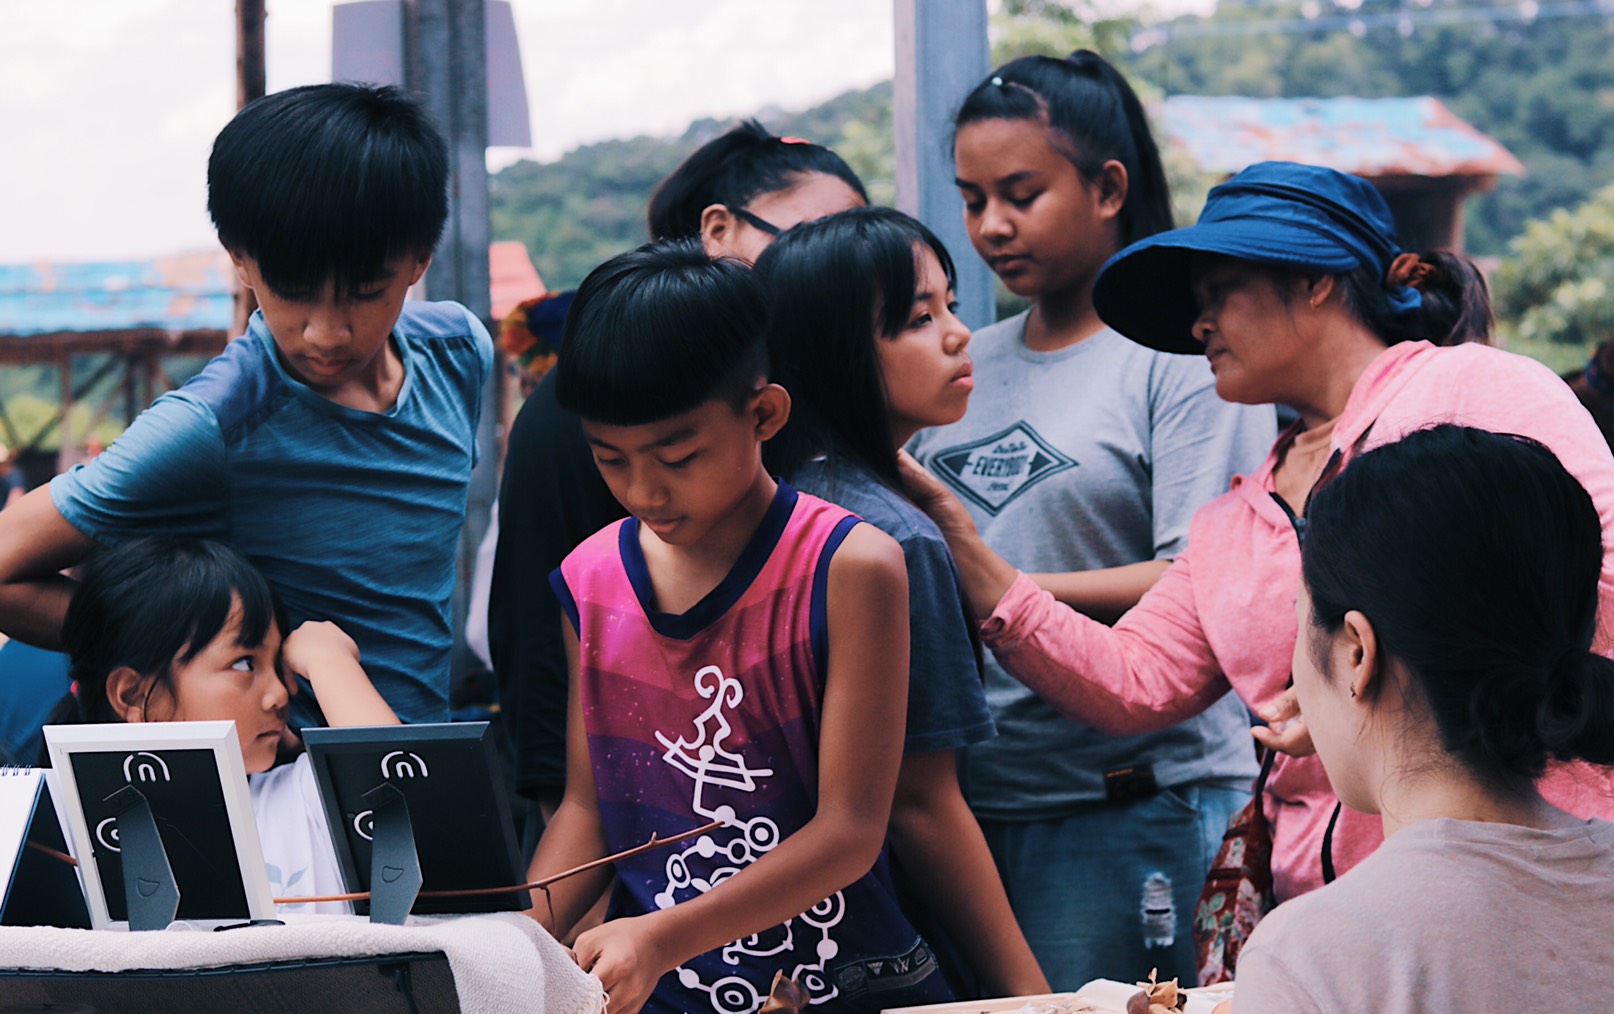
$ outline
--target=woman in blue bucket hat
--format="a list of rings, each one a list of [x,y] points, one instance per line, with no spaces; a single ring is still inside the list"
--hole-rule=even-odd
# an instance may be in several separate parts
[[[1484,282],[1472,264],[1456,254],[1401,251],[1386,202],[1366,180],[1325,168],[1279,161],[1254,165],[1211,191],[1199,223],[1134,242],[1110,260],[1096,282],[1095,303],[1104,322],[1146,347],[1209,357],[1220,397],[1233,402],[1284,404],[1299,412],[1260,468],[1195,514],[1188,547],[1147,595],[1112,628],[1064,608],[983,544],[959,503],[919,469],[905,464],[904,478],[948,536],[985,641],[1006,669],[1071,718],[1115,735],[1156,730],[1197,714],[1231,688],[1270,726],[1255,730],[1256,739],[1281,751],[1265,787],[1265,809],[1272,826],[1274,883],[1278,901],[1321,886],[1324,840],[1338,804],[1288,688],[1296,639],[1301,534],[1309,491],[1361,452],[1441,422],[1528,436],[1548,446],[1590,493],[1601,517],[1605,547],[1594,648],[1605,655],[1614,645],[1614,462],[1591,420],[1559,378],[1537,362],[1485,345],[1491,315]],[[1604,769],[1556,764],[1541,783],[1548,800],[1581,817],[1614,815],[1614,790]],[[1330,850],[1333,867],[1343,873],[1383,840],[1378,818],[1347,810],[1338,815]]]

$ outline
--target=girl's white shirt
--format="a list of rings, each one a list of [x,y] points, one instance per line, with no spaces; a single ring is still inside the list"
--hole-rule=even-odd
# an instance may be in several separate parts
[[[251,797],[272,895],[277,898],[317,896],[346,893],[325,815],[308,757],[305,753],[289,764],[284,764],[248,779]],[[281,914],[352,914],[352,905],[347,902],[324,902],[276,906]]]

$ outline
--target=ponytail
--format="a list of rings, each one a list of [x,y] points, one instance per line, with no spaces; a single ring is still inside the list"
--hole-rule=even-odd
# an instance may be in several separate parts
[[[814,174],[830,175],[845,182],[866,204],[868,197],[862,181],[844,160],[828,148],[800,139],[773,136],[755,119],[749,119],[700,147],[659,184],[649,203],[647,217],[651,240],[694,238],[700,234],[701,215],[708,206],[718,204],[740,209],[758,195],[787,190],[798,184],[803,176]]]
[[[970,123],[992,119],[1034,119],[1053,132],[1055,144],[1089,182],[1097,178],[1105,161],[1119,161],[1128,173],[1128,196],[1117,220],[1119,245],[1124,246],[1173,227],[1167,178],[1140,99],[1119,71],[1099,54],[1083,49],[1062,60],[1042,56],[1022,57],[1001,66],[967,96],[953,119],[955,130]]]
[[[1536,710],[1535,730],[1550,755],[1560,759],[1581,759],[1597,765],[1614,765],[1614,660],[1575,646],[1562,653],[1550,674],[1545,692]]]
[[[1410,340],[1426,340],[1440,347],[1470,342],[1489,343],[1492,331],[1493,317],[1487,283],[1476,265],[1465,256],[1449,251],[1432,251],[1419,254],[1403,254],[1395,260],[1387,277],[1379,277],[1375,267],[1362,266],[1341,276],[1345,306],[1356,318],[1388,345]],[[1394,304],[1391,294],[1405,286],[1418,290],[1421,305],[1405,311]]]

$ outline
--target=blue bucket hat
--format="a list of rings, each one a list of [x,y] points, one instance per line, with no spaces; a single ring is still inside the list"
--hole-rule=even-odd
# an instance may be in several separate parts
[[[1101,319],[1119,333],[1143,345],[1166,352],[1198,354],[1203,350],[1190,331],[1199,312],[1190,287],[1190,261],[1198,251],[1304,272],[1337,275],[1367,265],[1382,279],[1400,252],[1389,207],[1376,188],[1359,177],[1323,167],[1270,160],[1253,165],[1211,190],[1197,224],[1147,237],[1116,253],[1105,265],[1095,283],[1094,304]],[[1412,287],[1394,287],[1388,294],[1397,314],[1421,307],[1421,294]]]

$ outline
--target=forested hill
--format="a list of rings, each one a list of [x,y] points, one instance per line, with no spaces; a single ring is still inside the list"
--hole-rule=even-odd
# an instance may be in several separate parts
[[[1206,19],[1183,18],[1164,26],[1157,43],[1131,59],[1133,72],[1176,94],[1237,94],[1265,97],[1338,96],[1377,97],[1431,95],[1441,98],[1455,113],[1507,146],[1529,169],[1525,178],[1503,180],[1495,192],[1470,203],[1466,242],[1471,254],[1500,254],[1528,220],[1580,202],[1614,178],[1614,3],[1609,0],[1463,0],[1364,0],[1358,5],[1244,3]]]
[[[996,61],[1026,50],[1056,52],[1091,44],[1124,65],[1146,94],[1234,94],[1283,97],[1433,95],[1512,150],[1530,170],[1524,179],[1504,179],[1495,192],[1468,205],[1467,242],[1471,254],[1501,254],[1527,221],[1579,203],[1614,176],[1614,0],[1543,0],[1512,7],[1483,0],[1310,0],[1304,4],[1229,3],[1210,18],[1183,18],[1147,29],[1125,21],[1086,23],[1057,0],[1006,0],[994,22]],[[549,164],[517,163],[496,175],[491,186],[494,237],[527,243],[545,280],[553,288],[574,286],[598,262],[645,239],[644,205],[656,182],[690,151],[729,124],[703,119],[677,138],[637,138],[585,146]],[[800,135],[837,148],[869,182],[876,201],[891,199],[890,85],[843,94],[803,113],[762,110],[757,115],[775,133]]]
[[[543,280],[550,289],[574,288],[589,270],[611,256],[647,240],[645,205],[656,184],[696,147],[732,126],[732,122],[702,119],[676,138],[638,137],[583,146],[550,163],[519,162],[497,173],[489,183],[493,238],[521,240],[527,245]],[[891,164],[891,85],[887,82],[862,90],[848,92],[804,112],[759,111],[756,115],[770,131],[783,136],[800,136],[835,149],[857,170],[876,202],[889,203],[894,197]]]

